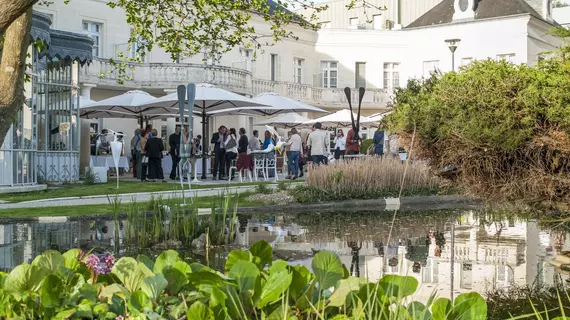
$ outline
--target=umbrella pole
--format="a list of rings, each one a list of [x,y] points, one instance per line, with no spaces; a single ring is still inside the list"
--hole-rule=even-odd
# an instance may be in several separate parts
[[[206,163],[209,154],[208,150],[209,146],[209,139],[207,131],[206,120],[207,122],[206,117],[205,102],[203,102],[202,113],[202,132],[203,138],[202,147],[203,151],[202,158],[202,174],[201,179],[205,179],[207,178],[206,174],[207,168],[207,161]]]
[[[144,127],[144,119],[142,113],[140,116],[140,129],[143,129]]]

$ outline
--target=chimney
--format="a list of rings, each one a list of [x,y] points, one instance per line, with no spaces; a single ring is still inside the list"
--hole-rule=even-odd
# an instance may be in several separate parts
[[[524,0],[544,19],[550,21],[552,20],[551,13],[551,0]]]

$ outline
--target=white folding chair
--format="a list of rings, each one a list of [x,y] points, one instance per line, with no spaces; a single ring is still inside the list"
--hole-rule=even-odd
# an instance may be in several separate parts
[[[266,158],[265,171],[266,169],[265,176],[268,177],[269,177],[269,170],[273,170],[274,174],[274,180],[277,181],[278,181],[277,167],[277,156],[275,155],[272,157],[268,157]]]
[[[259,176],[259,172],[262,172],[263,177],[267,182],[267,176],[265,168],[265,155],[261,154],[255,154],[253,155],[254,163],[253,173],[255,181],[258,181]]]

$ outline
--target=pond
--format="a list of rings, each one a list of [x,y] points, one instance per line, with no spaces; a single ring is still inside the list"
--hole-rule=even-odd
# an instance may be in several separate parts
[[[552,285],[566,282],[568,277],[559,273],[547,262],[570,247],[570,238],[567,232],[553,230],[540,225],[537,221],[514,217],[494,217],[476,210],[439,211],[398,212],[390,237],[393,212],[323,212],[246,215],[238,214],[235,218],[235,238],[229,247],[221,246],[214,250],[193,250],[184,244],[178,250],[186,259],[196,259],[218,269],[223,269],[225,256],[231,248],[246,248],[255,241],[265,240],[273,246],[275,256],[292,264],[301,264],[310,268],[312,256],[320,250],[330,250],[338,254],[350,273],[375,281],[386,274],[412,275],[421,283],[415,299],[424,301],[433,293],[450,298],[466,292],[476,291],[483,294],[496,288],[508,289],[512,287],[530,285]],[[135,255],[141,251],[150,255],[161,251],[151,242],[143,249],[128,245],[129,219],[117,220],[101,217],[79,217],[75,218],[42,218],[31,221],[3,221],[0,225],[0,269],[7,271],[19,264],[32,261],[35,256],[49,249],[62,251],[78,247],[85,249],[101,248],[117,255]],[[171,241],[170,246],[181,246],[181,242]]]

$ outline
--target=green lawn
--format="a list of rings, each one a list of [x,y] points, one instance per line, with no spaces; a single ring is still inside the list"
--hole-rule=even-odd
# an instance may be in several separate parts
[[[118,193],[122,194],[135,193],[142,193],[164,191],[173,191],[182,189],[179,184],[172,183],[150,182],[146,183],[135,181],[125,181],[120,183],[119,191],[116,187],[115,181],[110,180],[107,184],[97,184],[91,185],[77,184],[56,186],[57,188],[44,191],[39,191],[26,193],[0,194],[0,200],[11,202],[18,202],[69,197],[78,197],[102,195],[113,195]],[[204,184],[192,185],[193,189],[215,188],[224,187],[232,187],[263,184],[270,182],[245,182],[237,184],[236,183],[230,184],[226,183],[214,184]],[[286,183],[293,182],[286,179]]]
[[[14,218],[12,217],[24,218],[46,216],[50,217],[57,216],[77,216],[97,214],[112,214],[113,212],[111,204],[107,204],[103,205],[93,205],[75,206],[53,207],[28,208],[4,210],[0,210],[0,218],[7,217]],[[202,197],[194,199],[194,205],[200,208],[210,208],[214,202],[219,201],[220,197],[216,196],[210,197]],[[253,202],[244,200],[253,193],[243,193],[238,195],[238,204],[240,207],[259,206],[264,204],[260,202]],[[131,204],[126,203],[120,205],[120,211],[125,212],[130,208]],[[149,203],[138,203],[139,207],[149,206]]]

